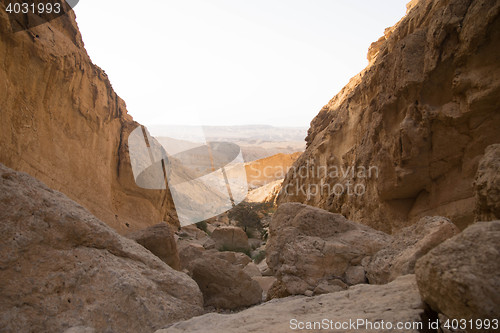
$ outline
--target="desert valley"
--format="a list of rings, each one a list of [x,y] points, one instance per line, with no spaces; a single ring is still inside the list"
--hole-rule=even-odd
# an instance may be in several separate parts
[[[3,1],[0,5],[0,143],[0,332],[122,333],[229,332],[289,332],[299,330],[311,332],[500,332],[500,2],[495,0],[411,0],[406,15],[367,48],[368,66],[327,103],[307,127],[249,126],[204,126],[205,143],[200,141],[189,126],[142,126],[128,114],[126,104],[116,93],[105,71],[90,61],[73,11],[38,26],[16,30]],[[33,18],[14,22],[20,27]],[[131,140],[138,132],[140,141]]]

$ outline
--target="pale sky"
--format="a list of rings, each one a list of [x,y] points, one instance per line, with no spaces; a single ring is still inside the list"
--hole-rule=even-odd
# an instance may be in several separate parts
[[[149,0],[136,1],[121,0],[82,0],[75,8],[78,24],[87,50],[93,62],[106,71],[115,90],[126,102],[129,113],[141,124],[231,125],[264,124],[278,126],[308,126],[315,115],[347,82],[367,65],[366,55],[369,45],[383,35],[384,29],[396,23],[405,13],[407,0]]]

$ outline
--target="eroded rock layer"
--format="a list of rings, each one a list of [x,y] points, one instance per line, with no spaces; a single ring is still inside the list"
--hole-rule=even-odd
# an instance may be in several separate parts
[[[500,142],[500,66],[500,2],[493,0],[422,0],[412,3],[406,16],[392,28],[386,29],[385,36],[371,46],[369,54],[370,65],[350,81],[319,113],[311,123],[307,139],[307,148],[285,180],[278,202],[297,201],[340,213],[352,220],[362,222],[383,231],[390,232],[417,221],[420,217],[434,215],[446,216],[462,229],[473,221],[475,203],[473,183],[479,161],[488,145]]]
[[[64,193],[84,206],[109,225],[122,233],[144,228],[162,221],[172,221],[172,204],[167,191],[143,190],[137,187],[134,181],[129,161],[127,142],[128,134],[139,125],[127,114],[125,103],[115,93],[105,72],[93,64],[86,52],[72,12],[50,22],[25,31],[13,32],[3,3],[0,3],[0,85],[2,93],[0,97],[0,162],[14,169],[26,172],[41,180],[51,187]]]

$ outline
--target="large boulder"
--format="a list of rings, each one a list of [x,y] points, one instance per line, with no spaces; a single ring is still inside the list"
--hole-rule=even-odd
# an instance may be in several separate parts
[[[187,273],[192,271],[192,267],[191,263],[196,259],[202,256],[205,249],[203,246],[197,243],[182,242],[178,242],[178,247],[180,262],[181,270]]]
[[[247,265],[253,265],[250,258],[243,253],[226,251],[220,252],[216,250],[207,250],[200,244],[181,241],[179,244],[179,252],[182,269],[194,279],[199,286],[203,294],[205,306],[212,306],[216,308],[227,309],[235,309],[252,305],[261,302],[263,292],[258,282],[254,281],[246,271],[252,268]]]
[[[231,251],[238,250],[250,250],[250,246],[248,241],[248,237],[245,232],[241,228],[234,226],[220,226],[213,231],[211,237],[215,241],[217,249],[222,249]]]
[[[180,270],[180,263],[179,256],[173,230],[171,226],[166,223],[160,223],[150,227],[128,234],[127,237],[136,241],[154,254],[171,267],[177,270]]]
[[[205,250],[202,256],[190,263],[192,277],[197,283],[203,294],[205,306],[212,306],[216,308],[227,309],[235,309],[252,305],[259,303],[262,298],[262,289],[257,281],[252,280],[250,276],[239,266],[219,257],[217,250]]]
[[[411,226],[404,228],[395,234],[391,242],[384,248],[371,257],[369,261],[365,264],[366,276],[371,284],[384,284],[389,282],[402,275],[413,274],[416,261],[433,248],[449,238],[459,233],[459,229],[449,220],[443,217],[424,217],[415,224]]]
[[[97,332],[128,332],[153,331],[173,322],[199,315],[202,311],[202,295],[196,283],[186,275],[174,270],[139,244],[118,234],[79,205],[62,194],[47,187],[42,183],[26,174],[13,171],[0,164],[0,325],[2,332],[62,332],[72,327],[86,327]]]
[[[310,328],[316,323],[329,325],[320,330],[317,325],[314,330],[310,329],[306,332],[372,332],[391,333],[395,332],[416,333],[420,332],[417,325],[427,328],[428,321],[425,317],[424,306],[420,298],[416,284],[414,275],[406,275],[386,285],[356,285],[345,291],[306,298],[302,296],[298,296],[274,300],[234,314],[208,314],[177,323],[168,328],[157,331],[156,333],[199,333],[223,332],[227,333],[264,332],[282,333],[297,330],[301,327]],[[396,329],[397,323],[402,323],[410,326],[403,329]],[[368,326],[354,326],[349,323],[359,321]]]
[[[452,319],[498,319],[500,311],[500,220],[490,222],[479,222],[472,225],[456,236],[445,241],[418,260],[415,269],[419,289],[423,299],[432,309]]]
[[[224,251],[220,252],[212,251],[211,253],[215,256],[221,259],[223,259],[229,262],[233,265],[236,265],[241,268],[245,268],[246,266],[252,262],[252,260],[246,255],[240,252]]]
[[[476,175],[474,186],[476,198],[476,215],[478,220],[485,221],[500,219],[500,144],[496,144],[486,147],[485,154],[480,161]]]
[[[207,233],[200,229],[196,226],[192,224],[185,226],[181,227],[179,232],[178,233],[179,237],[184,239],[195,240],[200,240],[205,238],[208,237]]]
[[[332,213],[313,207],[297,203],[288,203],[280,206],[276,212],[270,225],[270,235],[266,248],[267,263],[289,294],[303,294],[307,291],[324,290],[326,285],[332,285],[335,290],[338,285],[345,286],[346,278],[346,272],[350,266],[360,266],[362,260],[366,257],[374,254],[390,242],[391,236],[368,227],[345,219],[342,215]],[[316,289],[320,283],[323,285],[320,289]]]

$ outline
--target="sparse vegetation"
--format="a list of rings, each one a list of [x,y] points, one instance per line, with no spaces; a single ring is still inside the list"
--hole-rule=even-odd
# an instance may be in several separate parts
[[[245,232],[248,238],[252,238],[253,236],[253,234],[251,230],[250,229],[246,229]]]
[[[265,241],[268,239],[268,228],[263,228],[261,232],[261,239]]]
[[[229,218],[235,220],[240,227],[246,232],[247,232],[249,228],[260,228],[260,218],[257,212],[257,208],[252,204],[243,202],[238,205],[232,208],[228,213]]]
[[[253,203],[243,202],[238,205],[230,210],[228,213],[229,218],[235,221],[237,225],[243,229],[249,238],[251,238],[255,235],[254,231],[256,231],[260,234],[262,239],[267,236],[267,232],[264,227],[262,219],[266,219],[267,216],[273,212],[274,208],[271,203]]]
[[[197,228],[205,232],[206,233],[208,233],[207,228],[207,222],[205,221],[200,221],[195,224]]]

